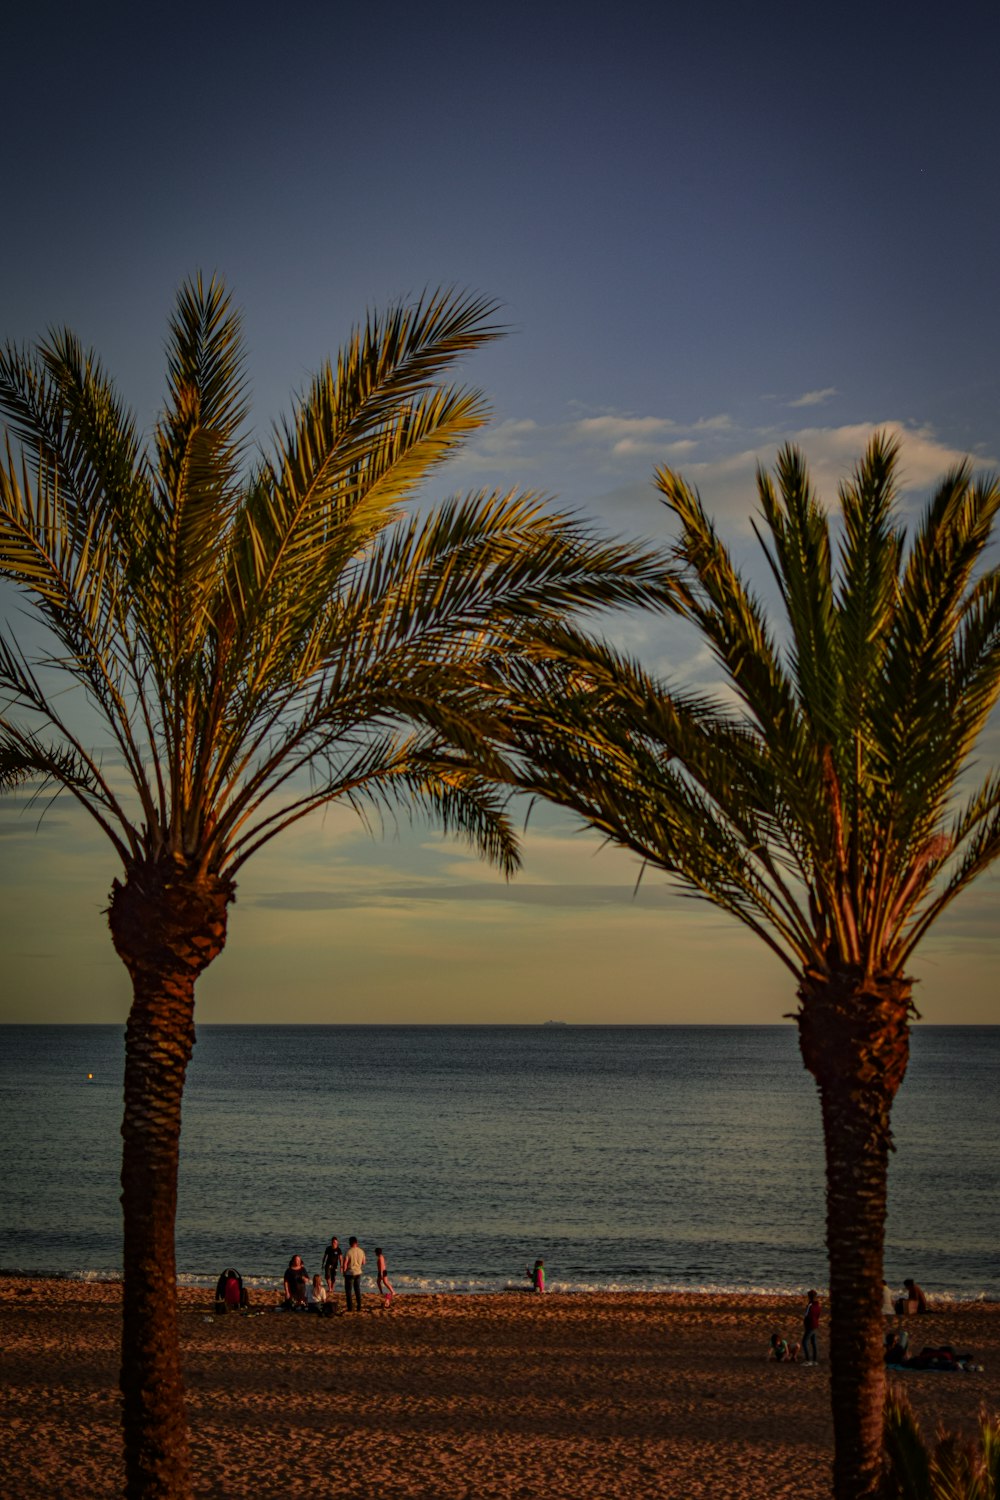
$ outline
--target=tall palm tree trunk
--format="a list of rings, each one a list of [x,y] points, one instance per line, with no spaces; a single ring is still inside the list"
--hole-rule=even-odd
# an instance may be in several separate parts
[[[124,1296],[121,1374],[127,1497],[137,1500],[185,1500],[191,1493],[190,1461],[177,1330],[176,1275],[174,1239],[183,1087],[195,1039],[193,1014],[195,978],[224,946],[231,885],[214,878],[191,881],[173,863],[134,865],[123,886],[115,881],[109,918],[115,946],[132,975],[134,997],[126,1034],[122,1176]]]
[[[907,1067],[911,984],[905,979],[866,980],[859,974],[844,973],[800,987],[799,1036],[804,1063],[817,1080],[821,1101],[827,1177],[827,1242],[829,1251],[831,1394],[835,1437],[834,1494],[837,1500],[875,1500],[880,1486],[884,1386],[882,1288],[891,1106]]]

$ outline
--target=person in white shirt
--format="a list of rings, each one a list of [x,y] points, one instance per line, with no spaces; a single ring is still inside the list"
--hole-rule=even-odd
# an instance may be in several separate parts
[[[362,1304],[361,1293],[361,1277],[366,1261],[366,1255],[354,1235],[349,1238],[349,1247],[343,1259],[343,1271],[347,1311],[352,1310],[352,1293],[355,1309],[360,1313]]]
[[[315,1274],[311,1283],[307,1283],[305,1287],[307,1310],[322,1313],[326,1310],[325,1305],[327,1298],[327,1292],[321,1274]]]

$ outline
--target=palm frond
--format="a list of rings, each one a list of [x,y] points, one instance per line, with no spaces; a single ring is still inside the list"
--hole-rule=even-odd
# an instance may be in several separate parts
[[[930,1457],[916,1416],[903,1392],[891,1384],[887,1388],[883,1416],[883,1456],[884,1492],[887,1500],[935,1500],[931,1477]]]
[[[56,475],[69,530],[88,527],[97,511],[101,527],[120,527],[129,500],[149,489],[133,417],[120,400],[95,353],[86,350],[69,330],[54,330],[35,355],[8,344],[0,353],[0,409],[7,419],[9,433],[18,439],[30,472],[39,483]],[[107,510],[111,496],[115,501],[113,514]]]
[[[889,792],[897,807],[896,820],[901,829],[909,822],[919,842],[939,814],[942,800],[954,778],[955,745],[951,732],[955,640],[965,612],[966,593],[989,538],[1000,500],[1000,486],[991,481],[972,482],[967,464],[950,473],[934,497],[907,557],[883,679],[883,693],[874,713],[875,731],[889,775]]]
[[[724,669],[728,681],[746,705],[781,784],[788,810],[818,863],[823,850],[830,848],[834,837],[828,800],[823,794],[822,749],[800,707],[793,683],[784,668],[761,606],[741,578],[695,492],[670,470],[660,469],[655,482],[682,525],[682,536],[675,553],[687,569],[686,592],[679,592],[679,610],[695,622]]]
[[[842,711],[853,723],[854,733],[865,735],[869,705],[863,695],[858,703],[858,688],[878,682],[897,602],[902,541],[900,530],[894,523],[899,443],[876,433],[850,479],[838,489],[845,530],[836,588],[842,681],[853,689],[845,693]]]
[[[429,753],[425,756],[417,757],[412,770],[390,780],[384,787],[384,794],[408,811],[419,807],[448,835],[459,837],[479,855],[498,868],[507,879],[511,878],[520,867],[520,839],[507,810],[511,793],[499,790],[495,780],[454,763],[452,757]]]
[[[955,821],[953,832],[941,837],[941,848],[919,891],[899,915],[909,923],[898,934],[897,940],[902,962],[907,959],[938,918],[971,883],[1000,858],[1000,777],[990,778]],[[932,878],[939,870],[945,871],[944,880],[932,886]]]
[[[155,658],[164,663],[168,676],[177,674],[198,655],[204,635],[206,604],[216,589],[220,556],[239,501],[243,425],[247,408],[241,319],[221,285],[214,278],[206,287],[200,277],[181,288],[168,339],[168,405],[155,430],[158,476],[147,576],[140,587],[146,629],[160,633]]]
[[[821,743],[835,743],[840,693],[838,664],[839,623],[834,600],[829,529],[826,517],[815,498],[802,455],[792,446],[781,449],[777,462],[778,491],[766,471],[758,467],[757,484],[762,511],[770,536],[770,541],[755,528],[783,600],[791,634],[791,648],[799,705],[812,721],[812,732]]]

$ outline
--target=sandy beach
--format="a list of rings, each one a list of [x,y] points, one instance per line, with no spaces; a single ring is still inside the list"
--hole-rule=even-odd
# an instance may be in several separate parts
[[[401,1296],[387,1313],[372,1295],[359,1316],[279,1315],[261,1293],[262,1316],[214,1316],[209,1291],[181,1289],[180,1324],[198,1496],[210,1497],[487,1497],[655,1496],[684,1497],[824,1496],[831,1448],[826,1367],[775,1366],[764,1358],[771,1329],[797,1331],[799,1301],[657,1294]],[[0,1471],[8,1500],[70,1496],[93,1500],[121,1492],[116,1377],[120,1290],[117,1285],[0,1278],[0,1354],[3,1382]],[[973,1427],[979,1408],[1000,1409],[1000,1306],[965,1304],[939,1307],[912,1324],[915,1343],[950,1342],[976,1352],[983,1374],[907,1373],[902,1379],[924,1424]]]

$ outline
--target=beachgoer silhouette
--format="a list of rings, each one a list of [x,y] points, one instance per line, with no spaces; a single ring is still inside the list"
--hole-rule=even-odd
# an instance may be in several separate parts
[[[289,1309],[304,1309],[306,1305],[306,1285],[309,1280],[309,1275],[300,1255],[295,1253],[290,1260],[284,1276],[285,1306]]]
[[[821,1306],[817,1291],[811,1288],[807,1296],[807,1305],[804,1313],[803,1320],[802,1357],[803,1363],[813,1363],[818,1362],[817,1330],[820,1320]]]
[[[239,1311],[244,1299],[242,1278],[234,1268],[227,1268],[220,1275],[216,1288],[215,1299],[216,1311],[221,1313],[229,1311]]]
[[[908,1306],[907,1311],[922,1315],[927,1313],[927,1302],[925,1293],[919,1285],[911,1278],[906,1278],[903,1283],[907,1295],[906,1299],[909,1304],[915,1304],[915,1307]]]
[[[391,1305],[394,1295],[394,1290],[387,1274],[386,1258],[381,1248],[376,1246],[377,1268],[377,1286],[384,1299],[384,1305],[387,1309]]]
[[[359,1313],[362,1309],[361,1279],[366,1260],[365,1253],[358,1243],[356,1236],[350,1236],[349,1247],[342,1261],[346,1305],[349,1312],[352,1308],[352,1294],[355,1308]]]
[[[337,1236],[332,1236],[329,1245],[325,1248],[322,1266],[322,1271],[326,1278],[327,1289],[332,1294],[334,1290],[336,1274],[342,1267],[342,1255]]]

